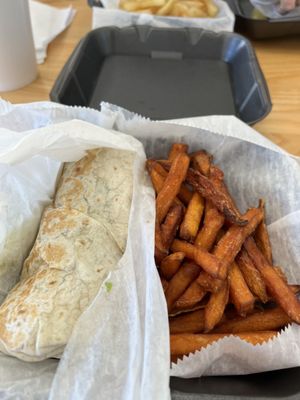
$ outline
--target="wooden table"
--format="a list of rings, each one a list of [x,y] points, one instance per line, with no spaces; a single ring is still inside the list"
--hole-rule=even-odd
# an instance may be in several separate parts
[[[273,105],[272,111],[265,119],[254,126],[258,131],[291,153],[300,156],[300,37],[253,42],[261,66],[269,87]],[[47,58],[45,63],[39,66],[39,77],[34,83],[17,91],[0,93],[3,98],[14,103],[31,102],[35,101],[48,100],[50,90],[58,74],[80,38],[86,34],[91,28],[91,10],[87,5],[87,0],[44,0],[45,3],[58,7],[64,7],[72,4],[77,11],[75,18],[70,27],[49,45]]]

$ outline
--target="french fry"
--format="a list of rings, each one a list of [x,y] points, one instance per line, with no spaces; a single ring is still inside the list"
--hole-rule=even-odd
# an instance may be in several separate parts
[[[196,280],[197,284],[203,288],[205,290],[209,292],[217,292],[221,287],[223,283],[223,280],[218,279],[214,278],[206,272],[205,271],[201,271],[197,279]]]
[[[184,252],[189,259],[193,260],[207,272],[214,277],[219,277],[219,272],[221,264],[220,260],[214,255],[209,253],[205,250],[197,246],[195,246],[185,241],[175,239],[170,247],[173,252]]]
[[[206,6],[209,17],[214,17],[218,14],[219,10],[217,6],[210,0],[203,0],[206,2]]]
[[[267,288],[280,307],[284,310],[291,319],[299,324],[300,322],[300,303],[290,288],[278,274],[274,268],[268,262],[257,246],[253,238],[250,237],[245,241],[244,246],[246,249],[255,266],[260,272],[263,278]]]
[[[216,208],[231,222],[235,224],[243,226],[243,225],[247,224],[247,220],[245,216],[242,216],[235,206],[231,198],[228,193],[224,191],[223,186],[220,190],[220,184],[216,184],[217,180],[213,180],[205,176],[199,172],[189,167],[186,177],[187,182],[202,196],[207,199],[212,201]]]
[[[192,334],[186,333],[184,334],[170,334],[170,345],[171,355],[174,356],[187,355],[201,349],[206,347],[210,344],[230,335],[228,333],[196,334]],[[279,333],[275,331],[261,331],[257,332],[248,332],[238,333],[234,335],[245,341],[246,341],[254,345],[259,344],[266,342],[277,335]]]
[[[120,8],[126,11],[131,12],[142,9],[148,9],[154,7],[160,7],[164,5],[165,1],[166,0],[143,0],[142,2],[138,0],[121,0],[120,3]]]
[[[205,332],[211,331],[221,320],[226,306],[228,302],[229,294],[229,286],[227,281],[225,281],[220,289],[216,292],[211,294],[209,301],[205,308],[204,314],[204,318]]]
[[[188,309],[188,310],[192,308],[198,304],[204,297],[206,293],[206,291],[198,285],[196,281],[195,281],[190,284],[190,285],[182,295],[176,301],[174,305],[174,309],[178,312],[181,310],[183,311]],[[173,309],[170,311],[173,312]]]
[[[161,234],[163,242],[167,250],[168,250],[175,237],[176,233],[177,230],[182,220],[183,212],[183,207],[180,205],[173,204],[169,210],[164,222],[161,226]]]
[[[208,177],[210,174],[210,169],[212,161],[212,156],[204,150],[200,150],[190,155],[191,159],[191,163],[193,168],[198,171],[204,175]]]
[[[165,295],[169,312],[178,298],[184,293],[187,288],[197,277],[199,273],[199,267],[192,263],[186,261],[179,269],[169,282]]]
[[[272,264],[272,252],[271,245],[265,221],[265,204],[263,200],[260,200],[260,207],[263,209],[264,217],[260,224],[258,226],[254,234],[254,238],[257,245],[269,263]]]
[[[218,259],[222,261],[221,267],[219,273],[219,278],[224,280],[227,276],[229,267],[232,263],[240,250],[246,238],[253,233],[257,226],[261,221],[263,216],[261,208],[255,208],[247,211],[245,217],[249,222],[244,226],[232,225],[225,234],[220,240],[214,249],[213,253]]]
[[[147,160],[147,161],[146,165],[156,192],[158,194],[162,188],[166,178],[168,175],[168,173],[160,163],[154,160]],[[182,184],[179,191],[178,196],[180,200],[176,198],[174,202],[181,204],[181,200],[186,206],[188,204],[192,197],[193,193],[183,184]]]
[[[279,307],[274,308],[256,312],[244,318],[242,317],[236,317],[230,320],[224,321],[213,330],[213,333],[234,333],[254,331],[274,330],[278,330],[288,324],[292,322],[291,318]]]
[[[211,250],[216,240],[218,233],[223,225],[224,223],[224,217],[212,203],[207,199],[205,206],[205,212],[203,225],[198,234],[195,240],[195,245],[199,246],[209,251]]]
[[[266,303],[269,299],[269,297],[266,290],[266,286],[259,271],[257,270],[247,252],[243,248],[238,255],[236,261],[250,290],[254,295],[258,297],[261,302]]]
[[[204,208],[204,201],[202,197],[196,192],[195,192],[192,197],[189,203],[184,217],[180,227],[180,231],[179,236],[183,239],[189,241],[193,241],[197,234],[201,220]]]
[[[253,295],[249,289],[239,268],[237,263],[233,262],[230,268],[229,275],[229,288],[230,298],[235,307],[237,311],[241,316],[245,316],[251,311],[252,311],[254,307],[255,299]]]
[[[170,280],[175,274],[178,270],[185,256],[185,253],[181,252],[178,252],[171,254],[164,258],[161,263],[160,266],[160,271],[161,273],[165,279]]]
[[[188,145],[181,143],[176,143],[172,144],[172,145],[168,155],[168,160],[172,162],[179,153],[187,153],[188,149]]]
[[[204,310],[197,310],[192,312],[179,315],[180,316],[173,317],[169,319],[169,326],[171,334],[190,333],[198,333],[203,332],[204,328]]]
[[[184,180],[185,179],[190,160],[188,156],[184,153],[179,153],[176,157],[172,163],[170,170],[166,179],[163,187],[157,196],[156,203],[156,216],[159,223],[163,221],[169,209],[180,190],[181,185]]]
[[[161,230],[159,225],[157,221],[156,220],[155,227],[155,260],[158,266],[164,258],[168,255],[168,251],[167,250],[164,242],[162,236]]]

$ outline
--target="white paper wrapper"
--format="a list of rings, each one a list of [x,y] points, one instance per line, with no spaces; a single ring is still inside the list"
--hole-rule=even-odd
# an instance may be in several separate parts
[[[233,31],[234,23],[234,15],[226,2],[219,0],[214,0],[220,11],[218,15],[214,18],[200,18],[166,17],[144,14],[128,12],[120,10],[118,6],[120,0],[104,0],[102,1],[104,8],[97,7],[93,7],[93,20],[92,25],[93,29],[106,26],[116,26],[120,28],[135,25],[148,25],[154,27],[166,27],[173,28],[188,27],[201,28],[217,32],[224,31]]]
[[[42,363],[40,371],[30,364],[25,373],[26,364],[4,356],[0,357],[0,392],[4,399],[12,398],[14,394],[22,393],[19,398],[34,398],[32,387],[39,387],[41,399],[50,393],[50,399],[89,399],[98,398],[139,399],[168,398],[166,369],[168,353],[166,349],[168,338],[165,303],[153,263],[153,193],[147,181],[134,201],[143,198],[145,203],[135,202],[137,208],[131,209],[130,232],[127,250],[120,263],[120,268],[109,279],[118,290],[109,292],[101,290],[93,303],[76,324],[75,329],[57,369],[52,359]],[[185,121],[174,121],[179,123],[201,126],[223,134],[213,134],[203,129],[187,126],[149,121],[113,106],[103,104],[101,112],[80,108],[65,107],[47,103],[30,104],[16,107],[0,102],[0,126],[21,131],[23,127],[29,129],[77,118],[129,133],[141,140],[149,156],[164,157],[171,142],[182,140],[190,144],[191,149],[206,148],[225,171],[226,180],[241,210],[257,203],[257,198],[264,197],[267,204],[267,216],[274,252],[275,262],[283,267],[291,282],[300,283],[300,271],[296,267],[300,259],[299,238],[300,200],[300,176],[299,159],[290,156],[233,117],[206,117]],[[184,360],[171,370],[171,374],[177,376],[196,376],[216,374],[241,374],[300,365],[300,330],[298,326],[291,326],[279,337],[266,345],[252,346],[237,339],[227,338]]]

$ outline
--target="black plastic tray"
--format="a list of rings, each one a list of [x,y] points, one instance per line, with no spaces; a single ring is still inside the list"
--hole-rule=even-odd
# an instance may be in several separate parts
[[[229,33],[216,33],[194,28],[183,28],[175,29],[141,26],[124,28],[108,27],[100,28],[90,32],[79,43],[58,77],[50,94],[51,99],[64,104],[86,106],[98,109],[101,101],[106,101],[123,107],[153,119],[171,119],[207,115],[235,115],[247,123],[252,124],[264,118],[271,111],[271,101],[265,80],[250,42],[240,35]]]
[[[226,0],[236,17],[235,26],[235,31],[244,34],[253,39],[261,39],[272,38],[295,35],[300,35],[300,19],[284,19],[272,20],[268,19],[262,20],[253,18],[253,14],[254,8],[249,0]]]
[[[272,399],[289,400],[296,400],[300,399],[300,368],[287,369],[257,374],[238,376],[206,377],[195,379],[189,379],[171,378],[172,400],[219,400],[224,399],[233,400],[268,400]]]

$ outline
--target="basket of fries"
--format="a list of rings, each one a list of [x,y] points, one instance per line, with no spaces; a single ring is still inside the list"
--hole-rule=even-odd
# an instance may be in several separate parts
[[[233,31],[234,21],[234,15],[227,3],[221,0],[102,0],[101,7],[93,7],[93,28],[111,25],[121,27],[133,25],[149,25],[157,27],[200,27],[215,31]],[[99,6],[99,2],[95,4]]]

